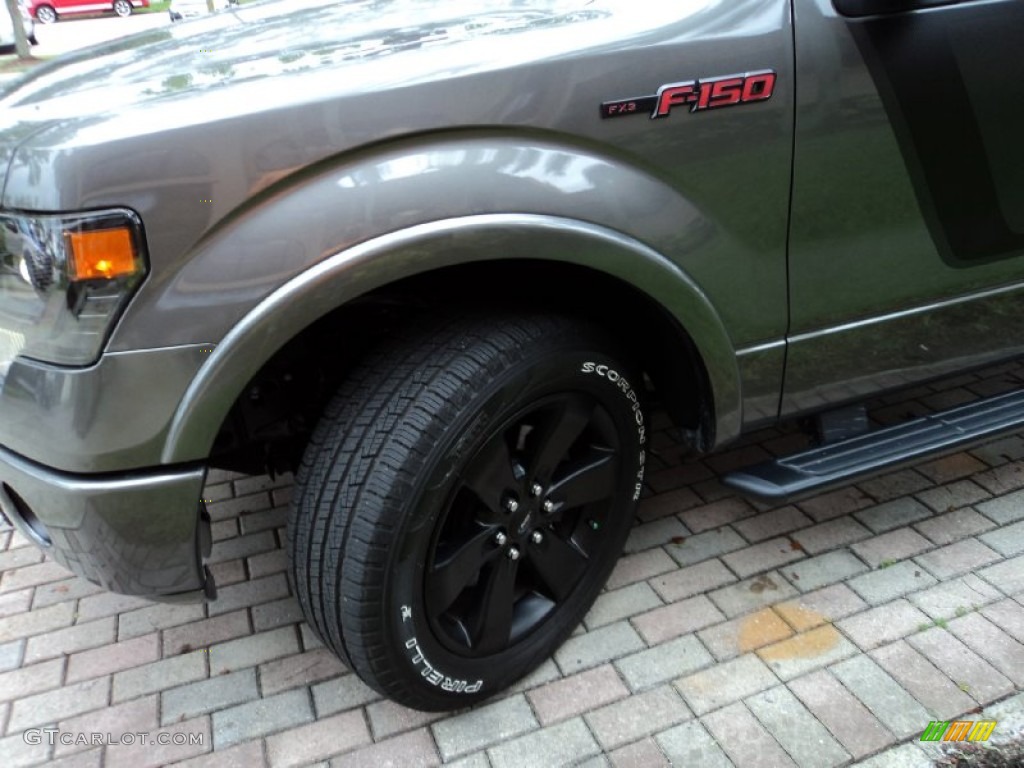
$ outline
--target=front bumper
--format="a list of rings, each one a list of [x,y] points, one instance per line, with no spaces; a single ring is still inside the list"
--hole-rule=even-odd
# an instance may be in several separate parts
[[[216,595],[213,580],[203,563],[211,548],[210,522],[200,502],[206,467],[163,468],[108,475],[79,475],[60,472],[32,462],[0,447],[0,510],[20,532],[70,570],[111,591],[173,601],[212,599]]]

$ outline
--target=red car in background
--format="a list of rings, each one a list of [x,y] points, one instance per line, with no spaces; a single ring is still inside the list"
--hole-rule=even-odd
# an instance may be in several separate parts
[[[29,6],[32,16],[38,21],[45,24],[54,23],[61,17],[66,15],[99,13],[111,11],[122,17],[130,16],[134,8],[148,7],[150,0],[30,0]]]

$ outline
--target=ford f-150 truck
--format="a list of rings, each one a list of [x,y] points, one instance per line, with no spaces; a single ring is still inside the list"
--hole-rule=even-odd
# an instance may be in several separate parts
[[[1024,393],[1012,392],[881,430],[867,430],[862,404],[876,394],[1020,356],[1024,339],[1024,4],[1018,0],[451,0],[286,1],[253,4],[82,51],[41,66],[0,93],[0,504],[20,531],[76,573],[112,590],[166,600],[215,599],[203,488],[208,468],[297,473],[287,543],[293,589],[315,633],[374,688],[418,709],[457,709],[492,695],[542,662],[574,629],[615,564],[642,492],[649,445],[648,403],[657,398],[696,453],[713,451],[751,430],[800,416],[819,426],[814,449],[732,472],[727,483],[764,501],[780,501],[1023,426]]]

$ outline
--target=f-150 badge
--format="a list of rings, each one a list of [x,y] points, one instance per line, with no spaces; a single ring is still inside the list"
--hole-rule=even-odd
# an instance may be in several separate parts
[[[648,113],[651,119],[668,117],[676,107],[689,106],[690,113],[768,100],[772,97],[778,76],[773,70],[763,70],[740,75],[734,75],[666,84],[661,86],[655,95],[610,101],[601,103],[601,118],[612,118]]]

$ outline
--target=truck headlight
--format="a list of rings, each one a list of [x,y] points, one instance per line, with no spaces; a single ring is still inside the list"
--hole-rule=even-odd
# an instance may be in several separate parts
[[[147,267],[141,223],[133,212],[121,209],[65,215],[43,215],[0,213],[0,330],[9,343],[0,345],[0,363],[9,363],[14,354],[62,365],[88,365],[96,361],[111,329],[146,273]]]

